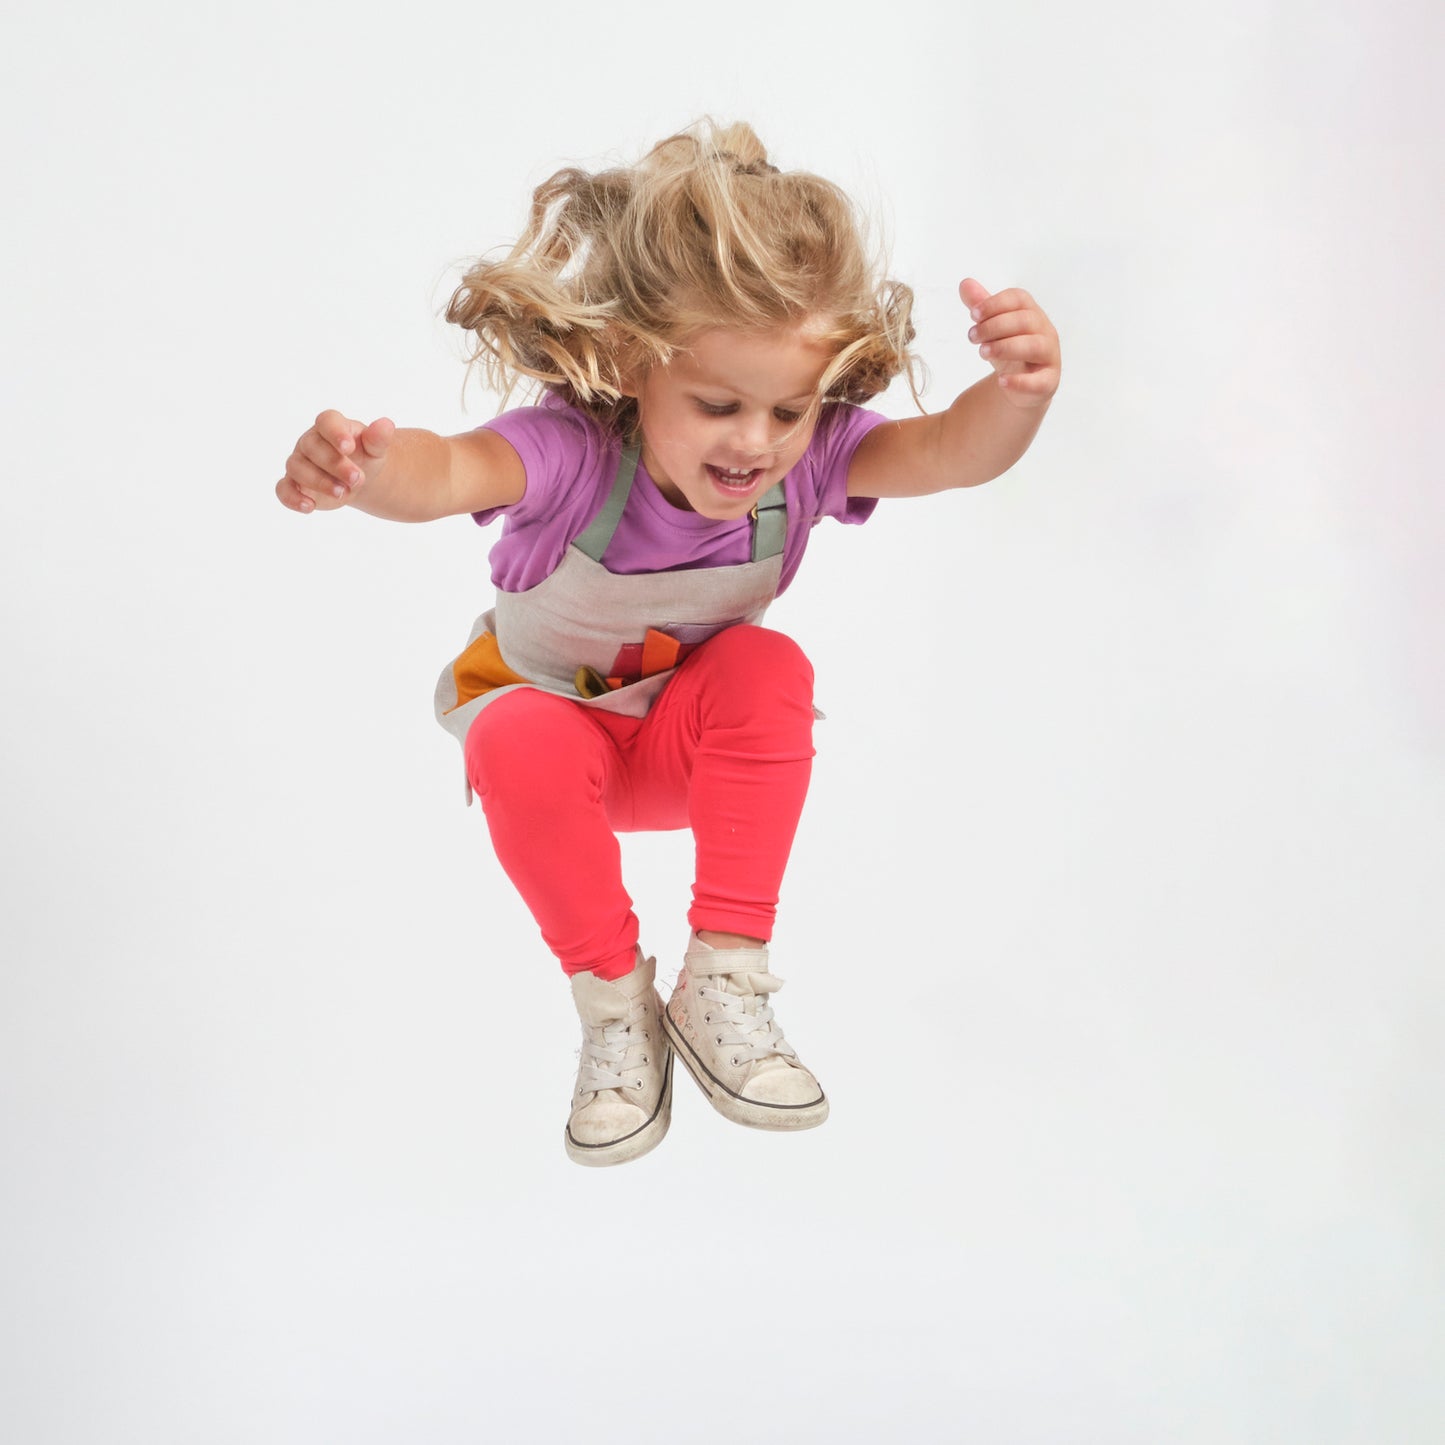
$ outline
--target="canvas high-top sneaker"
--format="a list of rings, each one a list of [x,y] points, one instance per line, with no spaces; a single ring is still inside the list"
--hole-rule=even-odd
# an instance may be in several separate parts
[[[631,973],[610,983],[586,972],[572,976],[573,998],[584,1028],[578,1076],[565,1136],[566,1153],[583,1165],[610,1165],[629,1161],[649,1151],[664,1137],[670,1122],[672,1069],[671,1050],[660,1021],[661,1001],[654,988],[655,959],[641,959]]]
[[[675,1050],[715,1109],[729,1119],[749,1126],[773,1130],[803,1129],[823,1123],[828,1114],[828,1103],[815,1077],[803,1066],[775,1020],[769,998],[784,982],[769,972],[767,949],[714,950],[694,935],[662,1021]]]

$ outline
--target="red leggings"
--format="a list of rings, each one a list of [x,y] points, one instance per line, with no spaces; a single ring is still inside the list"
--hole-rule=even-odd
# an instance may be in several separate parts
[[[812,668],[799,647],[782,633],[738,624],[717,635],[687,657],[644,719],[620,716],[535,690],[517,690],[484,707],[468,733],[465,748],[467,774],[483,805],[496,853],[568,975],[590,970],[605,980],[620,977],[634,966],[639,926],[623,884],[617,832],[692,828],[696,846],[696,878],[689,918],[692,927],[770,939],[780,886],[807,789],[812,760]]]

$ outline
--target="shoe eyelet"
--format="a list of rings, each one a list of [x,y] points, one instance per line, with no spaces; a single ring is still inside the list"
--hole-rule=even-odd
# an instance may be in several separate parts
[[[730,1065],[734,1067],[738,1065],[739,1061],[735,1056],[730,1059]]]
[[[715,1041],[719,1046],[723,1042],[721,1036],[716,1036]]]

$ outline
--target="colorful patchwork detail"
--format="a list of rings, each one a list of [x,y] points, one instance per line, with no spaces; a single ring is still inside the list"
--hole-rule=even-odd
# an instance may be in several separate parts
[[[659,630],[649,628],[643,642],[626,644],[620,648],[607,677],[608,686],[615,689],[675,668],[699,646],[700,642],[684,642],[673,636]]]
[[[526,679],[514,672],[502,659],[497,641],[493,634],[484,632],[474,640],[454,662],[452,668],[457,700],[447,711],[453,711],[485,693],[501,687],[525,683]]]

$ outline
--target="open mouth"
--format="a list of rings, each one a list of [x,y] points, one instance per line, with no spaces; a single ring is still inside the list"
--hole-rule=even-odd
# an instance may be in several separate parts
[[[714,483],[722,492],[741,496],[751,491],[762,474],[763,469],[757,468],[743,470],[719,467],[708,464],[706,468]]]

